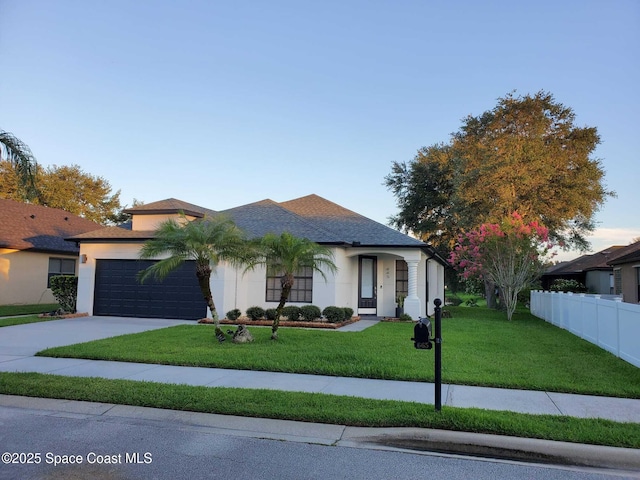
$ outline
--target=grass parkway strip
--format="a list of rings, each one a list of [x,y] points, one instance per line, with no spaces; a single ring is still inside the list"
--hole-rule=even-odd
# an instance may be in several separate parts
[[[312,393],[285,392],[269,390],[202,387],[94,378],[67,377],[34,373],[0,373],[0,393],[26,396],[99,402],[209,413],[370,427],[417,427],[504,435],[629,448],[640,448],[640,423],[621,423],[597,419],[582,419],[559,416],[522,414],[518,413],[444,407],[441,412],[435,412],[433,406],[419,403],[367,399]]]

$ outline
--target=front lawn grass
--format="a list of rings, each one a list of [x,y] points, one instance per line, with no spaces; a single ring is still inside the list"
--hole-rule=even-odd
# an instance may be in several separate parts
[[[52,304],[42,304],[20,305],[0,305],[0,317],[18,315],[40,314],[57,310],[60,306],[56,303]]]
[[[249,327],[256,342],[238,345],[228,341],[220,344],[216,341],[212,325],[185,325],[45,350],[38,355],[194,366],[303,373],[355,377],[433,382],[434,378],[434,351],[415,350],[410,339],[413,335],[413,325],[409,323],[381,323],[362,332],[337,332],[283,328],[278,341],[269,340],[270,328]],[[525,312],[517,312],[509,323],[502,313],[482,308],[448,307],[454,318],[443,319],[442,376],[444,383],[640,398],[640,369],[573,335]]]
[[[4,318],[0,318],[0,327],[4,327],[16,325],[49,321],[59,319],[55,317],[39,317],[36,315],[31,315],[29,316],[14,317]]]
[[[67,399],[162,408],[176,410],[358,426],[375,427],[415,427],[505,435],[561,441],[631,448],[640,448],[640,423],[621,423],[597,419],[582,419],[558,416],[521,414],[517,413],[445,407],[438,414],[431,405],[417,403],[367,399],[312,393],[285,392],[270,390],[201,387],[136,381],[67,377],[34,373],[0,373],[0,393],[26,396]]]

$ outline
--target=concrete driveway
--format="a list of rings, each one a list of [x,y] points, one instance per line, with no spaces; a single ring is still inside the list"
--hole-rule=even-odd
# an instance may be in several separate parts
[[[67,345],[162,328],[183,324],[194,324],[194,321],[182,320],[130,318],[116,317],[97,317],[92,316],[55,320],[0,328],[0,357],[10,357],[32,356],[39,351],[48,348]]]

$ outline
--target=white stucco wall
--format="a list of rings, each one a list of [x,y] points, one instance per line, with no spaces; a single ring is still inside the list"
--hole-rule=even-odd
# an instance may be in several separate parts
[[[433,314],[433,299],[438,298],[444,299],[444,268],[432,259],[427,263],[427,256],[420,249],[389,249],[385,251],[370,249],[344,248],[334,248],[334,262],[338,268],[337,274],[326,271],[327,283],[319,274],[314,272],[313,295],[312,303],[322,309],[330,305],[349,307],[358,313],[358,263],[359,255],[377,256],[377,316],[394,316],[396,304],[395,299],[395,262],[399,259],[419,259],[417,281],[417,294],[420,301],[420,315]],[[219,315],[222,319],[228,311],[238,307],[245,314],[247,308],[257,305],[263,308],[276,308],[277,302],[266,302],[266,271],[262,267],[243,273],[243,268],[237,269],[221,263],[212,274],[211,284],[213,297]],[[80,253],[87,256],[87,262],[78,264],[79,285],[78,290],[78,312],[93,313],[96,259],[138,259],[141,243],[120,243],[104,244],[82,243]],[[427,301],[426,283],[427,271],[429,275],[429,301]],[[291,305],[303,306],[307,304],[291,302]]]
[[[55,297],[47,286],[49,263],[49,258],[61,258],[77,260],[78,256],[53,253],[29,252],[10,249],[0,249],[0,305],[40,304],[45,303],[56,303]]]
[[[244,272],[243,268],[236,268],[225,265],[220,265],[212,277],[212,292],[221,317],[234,308],[240,309],[244,314],[247,308],[254,306],[259,306],[265,309],[277,307],[278,302],[266,302],[266,271],[264,267],[259,267],[251,271]],[[353,265],[353,260],[345,256],[343,249],[333,249],[334,255],[334,262],[339,269],[336,275],[324,268],[326,280],[316,271],[313,275],[313,291],[312,304],[318,306],[321,310],[327,306],[334,305],[356,309],[353,305],[357,305],[357,292],[353,294],[351,284],[354,278]],[[305,306],[309,303],[288,302],[287,305]],[[357,270],[355,276],[357,283]]]
[[[80,255],[86,255],[87,261],[78,265],[78,284],[77,311],[92,314],[93,312],[95,280],[96,259],[138,259],[141,244],[103,244],[81,243]]]
[[[141,215],[132,215],[132,230],[141,231],[153,231],[158,228],[159,224],[171,218],[177,221],[181,221],[182,217],[176,214],[161,214]],[[195,219],[195,217],[186,215],[186,219],[190,221]]]
[[[434,305],[434,301],[437,297],[444,303],[445,295],[444,284],[445,268],[439,263],[434,260],[428,260],[427,264],[429,283],[429,299],[426,306],[426,311],[428,315],[433,315],[435,306]]]

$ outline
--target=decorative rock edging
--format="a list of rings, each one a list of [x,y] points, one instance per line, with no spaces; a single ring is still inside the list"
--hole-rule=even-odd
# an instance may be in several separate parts
[[[47,313],[38,315],[39,318],[46,318],[59,319],[74,318],[87,317],[89,313],[84,313],[62,314],[51,314]]]
[[[336,329],[349,324],[359,321],[361,317],[357,316],[339,323],[332,323],[325,321],[306,322],[304,321],[293,321],[281,320],[278,326],[285,327],[316,328],[327,329]],[[259,326],[272,326],[273,321],[269,320],[251,320],[247,318],[240,318],[236,320],[223,319],[218,322],[222,325],[236,325]],[[213,320],[208,318],[198,320],[198,323],[205,324],[213,324]]]

